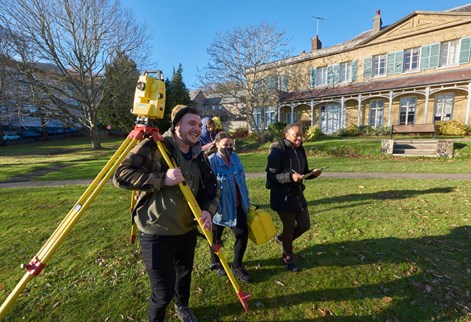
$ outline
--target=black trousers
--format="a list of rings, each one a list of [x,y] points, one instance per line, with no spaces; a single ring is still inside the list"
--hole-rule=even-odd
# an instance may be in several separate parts
[[[189,302],[191,279],[191,274],[193,265],[196,242],[196,230],[194,229],[184,235],[172,236],[166,236],[152,235],[141,233],[140,238],[141,251],[148,275],[150,280],[152,292],[148,302],[148,318],[150,322],[159,321],[164,321],[167,307],[175,295],[177,305],[182,306],[188,306]]]
[[[283,231],[278,237],[283,243],[284,256],[293,257],[293,241],[299,237],[310,228],[310,219],[307,207],[302,211],[300,212],[278,212],[279,217],[282,222],[283,226]]]
[[[248,239],[248,230],[246,214],[241,206],[237,206],[237,219],[236,226],[231,228],[233,232],[235,237],[234,252],[233,266],[237,268],[242,266],[242,261],[247,247]],[[213,237],[215,242],[220,241],[224,230],[225,226],[217,225],[213,223]],[[212,252],[212,263],[218,263],[219,259],[216,254]]]

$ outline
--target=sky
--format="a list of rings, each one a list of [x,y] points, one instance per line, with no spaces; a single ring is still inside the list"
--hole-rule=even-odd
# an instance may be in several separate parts
[[[188,89],[195,89],[197,85],[197,70],[205,67],[209,60],[207,49],[219,32],[231,32],[236,27],[256,26],[263,23],[274,24],[278,30],[285,32],[293,49],[293,55],[298,55],[302,50],[311,51],[311,38],[318,34],[324,48],[344,42],[365,31],[372,29],[374,15],[380,9],[383,26],[389,25],[416,11],[442,11],[471,3],[471,0],[408,0],[404,1],[344,0],[334,1],[296,0],[289,1],[267,0],[121,0],[122,6],[132,11],[137,23],[146,25],[151,37],[150,43],[151,51],[149,62],[155,62],[153,66],[141,66],[145,69],[157,69],[162,70],[166,78],[171,78],[173,71],[181,63],[183,70],[183,81]]]

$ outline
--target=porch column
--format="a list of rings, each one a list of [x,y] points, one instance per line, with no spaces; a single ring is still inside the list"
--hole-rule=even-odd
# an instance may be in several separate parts
[[[291,103],[290,106],[291,110],[290,114],[291,112],[291,122],[289,123],[294,123],[294,103]]]
[[[430,91],[430,87],[428,86],[425,91],[425,102],[424,115],[424,119],[423,123],[426,124],[427,122],[428,109],[429,99]],[[432,122],[434,118],[434,117],[433,113],[432,116]]]
[[[361,102],[362,96],[363,95],[359,94],[358,99],[358,111],[357,126],[359,127],[361,126],[360,121],[361,123]]]
[[[392,114],[393,98],[393,91],[390,91],[389,94],[389,113],[388,122],[388,126],[391,126],[392,124],[391,119],[392,121]]]
[[[310,101],[311,113],[311,126],[315,125],[314,124],[314,101],[312,100]]]
[[[278,106],[277,111],[277,121],[280,122],[281,122],[281,106]]]
[[[469,125],[469,118],[471,102],[471,83],[468,83],[468,96],[466,108],[466,114],[465,125]]]
[[[341,128],[344,128],[344,123],[346,126],[345,117],[346,119],[345,102],[345,98],[343,95],[341,98],[341,105],[340,116],[340,120],[339,124]],[[345,116],[343,119],[343,115],[345,115]],[[345,114],[344,113],[345,110]]]

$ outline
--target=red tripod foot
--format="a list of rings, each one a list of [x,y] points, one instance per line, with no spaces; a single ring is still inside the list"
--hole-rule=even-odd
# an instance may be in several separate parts
[[[250,313],[250,310],[248,304],[248,300],[250,296],[250,293],[246,293],[241,290],[238,291],[240,292],[237,292],[238,297],[244,309],[247,313]]]

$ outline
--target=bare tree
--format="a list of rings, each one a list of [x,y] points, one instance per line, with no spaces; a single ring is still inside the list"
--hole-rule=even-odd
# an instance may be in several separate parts
[[[118,0],[0,0],[0,24],[4,26],[14,41],[16,57],[21,63],[21,69],[31,86],[39,91],[37,97],[47,97],[51,103],[49,114],[59,117],[63,122],[75,122],[84,128],[90,137],[94,150],[101,147],[98,131],[98,110],[104,91],[106,81],[103,77],[105,66],[111,62],[118,53],[124,53],[137,62],[142,62],[148,51],[146,43],[148,36],[145,26],[137,25],[131,13],[122,9]]]
[[[19,100],[21,101],[19,96],[20,92],[17,84],[20,83],[19,75],[16,68],[16,63],[13,58],[14,52],[11,39],[5,29],[0,26],[0,145],[4,145],[3,138],[3,126],[10,127],[19,112],[17,108]]]
[[[265,24],[246,27],[236,27],[233,31],[218,33],[207,50],[210,57],[209,64],[199,71],[198,80],[202,88],[212,88],[216,91],[234,98],[246,109],[240,112],[245,113],[257,133],[259,132],[254,116],[254,109],[273,105],[277,103],[279,93],[273,85],[273,80],[278,81],[279,73],[270,67],[270,63],[289,57],[292,51],[288,46],[289,40],[286,36],[284,31],[277,31],[275,25]]]

